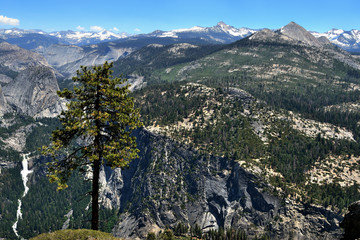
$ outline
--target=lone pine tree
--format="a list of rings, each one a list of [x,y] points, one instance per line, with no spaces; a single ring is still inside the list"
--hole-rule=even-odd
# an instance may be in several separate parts
[[[91,225],[92,229],[97,230],[99,225],[99,175],[101,165],[106,164],[113,168],[118,167],[123,168],[127,166],[131,160],[138,157],[138,150],[136,147],[136,139],[131,134],[134,129],[143,126],[139,119],[139,110],[135,109],[133,100],[129,95],[129,84],[126,84],[127,79],[121,78],[113,78],[111,68],[114,64],[105,62],[102,66],[96,66],[89,69],[83,66],[77,72],[77,76],[73,78],[74,84],[74,91],[66,89],[62,91],[58,91],[58,95],[63,98],[71,100],[67,105],[67,110],[63,111],[59,117],[62,127],[52,132],[51,145],[43,147],[43,153],[51,156],[52,160],[48,164],[49,177],[50,181],[58,183],[58,189],[62,189],[67,187],[67,182],[73,171],[77,170],[85,172],[92,170],[92,216]]]

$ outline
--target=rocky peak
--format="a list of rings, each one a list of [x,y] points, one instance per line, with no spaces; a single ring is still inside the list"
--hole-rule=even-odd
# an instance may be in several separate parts
[[[219,27],[223,29],[226,28],[224,29],[229,28],[233,28],[231,26],[227,24],[222,21],[221,21],[217,23],[216,27]]]
[[[316,39],[323,45],[331,45],[332,44],[329,40],[329,39],[324,36],[321,36]]]
[[[227,24],[222,21],[219,21],[216,26],[209,28],[205,28],[209,31],[212,31],[224,33],[230,36],[243,38],[255,32],[255,30],[253,30],[246,28],[236,28]]]
[[[276,31],[273,31],[269,29],[264,29],[253,34],[249,39],[254,41],[269,42],[273,42],[293,44],[305,44],[310,46],[320,47],[331,43],[327,40],[322,38],[318,39],[309,32],[299,25],[294,22],[290,22],[290,23],[280,29]]]
[[[290,22],[290,23],[280,29],[279,32],[295,40],[303,42],[309,45],[318,47],[322,46],[321,42],[316,38],[309,32],[305,29],[299,25],[294,22]]]
[[[237,32],[239,30],[227,24],[222,21],[221,21],[219,22],[218,23],[215,27],[212,28],[219,30],[217,31],[222,31],[228,34],[233,34]]]
[[[278,34],[275,33],[269,29],[266,28],[262,30],[253,34],[249,39],[251,40],[260,41],[270,40],[275,38]]]

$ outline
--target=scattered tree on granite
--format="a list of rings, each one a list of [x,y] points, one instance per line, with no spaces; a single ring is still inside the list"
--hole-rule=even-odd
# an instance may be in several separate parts
[[[177,236],[181,236],[187,234],[189,229],[188,225],[184,223],[180,222],[174,227],[174,231],[173,229],[175,235]]]
[[[48,146],[43,146],[43,154],[47,154],[52,157],[52,161],[48,163],[49,178],[51,182],[58,182],[58,189],[62,189],[67,187],[67,182],[73,171],[78,170],[85,172],[91,169],[92,173],[92,216],[91,225],[92,229],[97,230],[99,225],[99,174],[101,165],[105,164],[114,168],[117,167],[123,168],[127,166],[131,160],[138,157],[138,150],[136,147],[136,139],[131,134],[134,129],[143,126],[139,119],[139,110],[134,108],[134,103],[132,98],[128,96],[130,84],[126,84],[127,79],[121,78],[113,78],[111,68],[114,64],[105,62],[103,66],[95,66],[90,69],[83,66],[77,72],[77,76],[73,78],[74,84],[74,92],[67,89],[58,92],[59,96],[66,99],[71,100],[67,106],[67,110],[62,112],[59,117],[62,127],[52,132],[52,143]]]
[[[196,223],[194,227],[191,226],[191,227],[190,231],[192,236],[199,238],[203,237],[202,236],[202,232],[203,234],[201,227],[197,224]]]

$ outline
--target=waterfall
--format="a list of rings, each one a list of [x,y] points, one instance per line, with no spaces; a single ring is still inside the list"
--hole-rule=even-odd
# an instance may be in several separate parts
[[[17,217],[16,222],[12,225],[13,230],[17,237],[20,237],[17,231],[17,224],[19,219],[22,218],[21,207],[22,204],[21,199],[28,193],[29,189],[28,185],[27,187],[28,175],[33,172],[28,169],[28,164],[29,154],[22,154],[22,159],[23,157],[22,163],[22,167],[21,174],[23,182],[24,188],[25,189],[23,194],[22,196],[18,201]]]

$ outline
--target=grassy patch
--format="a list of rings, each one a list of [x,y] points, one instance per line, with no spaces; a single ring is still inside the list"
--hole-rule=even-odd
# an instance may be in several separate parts
[[[121,238],[116,238],[111,235],[111,234],[98,231],[91,230],[85,229],[78,229],[76,230],[63,230],[57,231],[50,233],[45,233],[40,235],[30,239],[33,240],[83,240],[116,240]]]

